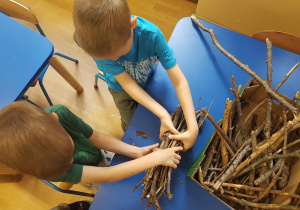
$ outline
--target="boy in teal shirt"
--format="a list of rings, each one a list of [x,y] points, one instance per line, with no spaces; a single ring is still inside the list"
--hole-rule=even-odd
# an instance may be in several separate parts
[[[126,0],[74,0],[73,16],[75,29],[82,49],[94,58],[100,71],[104,72],[104,76],[115,103],[120,112],[122,124],[122,129],[125,131],[136,109],[138,103],[144,106],[159,118],[161,123],[159,138],[161,139],[165,132],[170,131],[175,135],[170,135],[171,139],[181,140],[184,144],[185,151],[193,146],[198,135],[198,129],[194,111],[193,103],[188,83],[185,77],[178,66],[172,50],[168,45],[162,33],[157,26],[142,18],[132,15]],[[184,133],[180,133],[173,126],[170,115],[167,110],[151,97],[145,90],[147,86],[149,79],[155,70],[157,58],[166,70],[175,89],[186,119],[188,129]]]

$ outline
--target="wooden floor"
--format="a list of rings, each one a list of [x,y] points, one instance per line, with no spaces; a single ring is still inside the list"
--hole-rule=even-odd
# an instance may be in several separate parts
[[[62,104],[66,106],[77,115],[82,118],[96,130],[106,133],[121,139],[123,134],[120,124],[120,116],[115,106],[111,96],[107,89],[107,84],[101,80],[98,81],[98,89],[94,89],[94,77],[97,72],[97,68],[92,58],[83,52],[74,42],[72,37],[74,29],[72,22],[72,8],[73,0],[17,0],[31,9],[37,17],[43,30],[48,38],[52,41],[55,51],[62,53],[79,60],[78,65],[68,60],[60,59],[65,66],[84,87],[84,91],[81,95],[77,95],[75,90],[65,81],[50,66],[44,78],[44,84],[53,103],[54,104]],[[1,184],[0,191],[0,209],[10,210],[43,209],[49,209],[63,202],[70,203],[79,200],[92,200],[87,197],[83,197],[65,194],[57,192],[40,181],[26,175],[21,182],[17,183]],[[196,11],[197,0],[128,0],[129,5],[133,14],[147,19],[160,27],[168,41],[177,22],[182,18],[190,15]],[[29,99],[43,108],[47,108],[49,106],[39,86],[39,85],[29,89],[26,94]],[[92,191],[83,185],[77,185],[72,188],[90,192]],[[36,31],[34,26],[24,22],[20,21],[21,22]]]

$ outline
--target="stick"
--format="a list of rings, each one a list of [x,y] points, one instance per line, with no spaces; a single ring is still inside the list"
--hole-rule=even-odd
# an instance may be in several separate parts
[[[290,104],[282,97],[278,95],[275,91],[271,90],[265,80],[264,80],[256,74],[253,70],[249,68],[249,66],[244,64],[240,61],[234,56],[224,49],[219,43],[215,35],[213,30],[206,27],[198,20],[194,14],[191,17],[195,24],[197,25],[203,30],[211,35],[212,39],[212,41],[219,50],[230,59],[237,65],[251,76],[264,87],[265,91],[269,94],[280,103],[284,106],[288,108],[294,115],[298,115],[298,109]]]
[[[236,147],[224,132],[222,129],[217,123],[214,119],[206,110],[202,108],[201,110],[207,117],[213,125],[215,128],[222,136],[234,151],[235,153],[237,150],[237,148]]]
[[[296,144],[300,143],[300,139],[296,139],[298,140],[295,140],[286,146],[286,148],[282,148],[278,150],[275,154],[279,154],[283,149],[286,149]]]
[[[270,160],[277,159],[292,157],[300,158],[300,150],[298,150],[291,153],[283,154],[275,154],[268,156],[266,156],[257,161],[253,164],[252,164],[236,175],[234,176],[235,178],[239,177],[248,172],[252,170],[258,166]]]
[[[224,112],[222,125],[222,129],[223,129],[226,136],[227,136],[228,132],[228,128],[229,116],[232,104],[232,102],[227,98],[225,107]],[[225,139],[223,138],[221,138],[221,142],[220,142],[223,166],[226,166],[228,163],[228,154],[225,145]]]
[[[231,200],[236,202],[243,206],[248,206],[260,208],[266,209],[270,209],[275,210],[273,209],[288,210],[295,210],[300,208],[298,207],[296,207],[284,205],[270,204],[256,203],[244,200],[245,199],[239,199],[235,197],[226,195],[218,194],[217,194],[219,197]]]
[[[255,131],[251,131],[251,138],[252,148],[252,152],[253,154],[256,150],[257,139],[256,138]],[[255,170],[252,170],[250,173],[249,178],[249,182],[250,186],[253,186],[254,181],[255,177]]]
[[[257,186],[261,184],[263,182],[268,178],[272,175],[270,174],[272,174],[277,171],[280,167],[283,159],[279,159],[275,165],[273,166],[275,167],[273,167],[265,173],[259,177],[254,181],[254,184]]]
[[[245,185],[229,183],[223,183],[222,186],[223,187],[233,188],[240,189],[255,191],[261,192],[265,191],[265,188],[253,187],[252,187]],[[295,194],[291,194],[287,192],[285,192],[278,190],[270,190],[269,192],[273,194],[275,194],[283,196],[293,197],[299,199],[300,199],[300,195]],[[204,182],[204,185],[213,187],[212,186],[215,184],[208,182]]]
[[[298,62],[288,73],[285,77],[280,83],[274,90],[275,91],[277,91],[282,85],[289,77],[298,66],[300,62]]]
[[[239,122],[241,127],[242,141],[245,142],[246,136],[245,137],[245,132],[244,119],[242,110],[240,101],[238,92],[236,90],[236,85],[234,76],[232,76],[232,80],[233,88],[231,88],[229,89],[233,92],[235,99],[235,101],[239,117]]]

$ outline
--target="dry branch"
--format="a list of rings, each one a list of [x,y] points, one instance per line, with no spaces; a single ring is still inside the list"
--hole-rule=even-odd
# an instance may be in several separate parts
[[[272,209],[272,210],[276,209],[283,210],[299,210],[299,207],[283,205],[273,204],[256,203],[248,201],[247,201],[243,199],[239,199],[235,197],[226,195],[218,194],[219,197],[231,200],[236,202],[243,206],[247,206],[259,208],[266,209]]]
[[[213,125],[218,132],[219,132],[229,145],[234,151],[235,153],[237,150],[237,148],[236,147],[229,138],[218,124],[214,119],[206,110],[202,108],[201,111],[206,115],[208,120],[210,120]]]

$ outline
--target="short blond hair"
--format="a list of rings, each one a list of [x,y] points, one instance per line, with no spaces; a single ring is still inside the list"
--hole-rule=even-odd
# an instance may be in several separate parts
[[[55,118],[45,111],[25,101],[18,101],[4,107],[0,112],[0,162],[5,165],[17,171],[34,176],[40,179],[50,180],[58,177],[66,172],[70,167],[73,156],[73,145],[69,138],[71,138],[66,131]]]
[[[126,42],[129,38],[131,34],[131,13],[128,5],[126,0],[74,0],[73,16],[73,20],[75,28],[75,32],[77,33],[81,47],[89,54],[93,57],[96,57],[110,55],[117,46]]]

